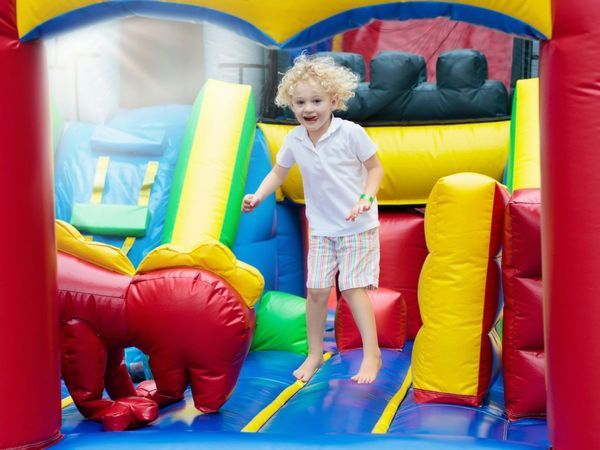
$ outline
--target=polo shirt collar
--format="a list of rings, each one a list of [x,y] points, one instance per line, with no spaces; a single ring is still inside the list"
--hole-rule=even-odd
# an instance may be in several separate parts
[[[318,141],[322,141],[339,129],[342,124],[342,119],[338,117],[332,115],[332,119],[329,126],[327,130],[321,137]],[[301,124],[298,128],[298,132],[295,137],[300,141],[310,143],[312,147],[312,143],[309,138],[307,129]]]

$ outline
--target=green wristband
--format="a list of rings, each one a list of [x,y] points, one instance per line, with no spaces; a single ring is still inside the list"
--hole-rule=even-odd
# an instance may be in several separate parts
[[[372,204],[374,200],[374,197],[371,196],[363,193],[363,194],[360,195],[359,199],[365,199],[369,201]]]

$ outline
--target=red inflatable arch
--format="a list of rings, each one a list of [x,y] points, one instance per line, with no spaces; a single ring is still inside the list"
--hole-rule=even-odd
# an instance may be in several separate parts
[[[600,3],[596,0],[552,0],[554,28],[552,39],[542,43],[540,76],[541,81],[542,161],[542,232],[547,364],[548,406],[551,442],[556,449],[600,449],[600,406],[600,347],[598,343],[597,322],[600,315],[600,275],[600,210],[595,203],[600,193],[600,64]],[[11,212],[0,221],[0,235],[4,239],[0,264],[0,395],[3,405],[0,409],[0,447],[47,445],[60,436],[60,404],[57,306],[55,300],[56,250],[54,240],[52,169],[47,113],[49,109],[42,41],[20,41],[16,23],[16,0],[0,0],[0,87],[2,91],[0,105],[0,131],[2,150],[0,169],[0,188],[3,210]],[[43,385],[38,384],[39,373],[45,373]],[[490,8],[499,2],[490,0]]]

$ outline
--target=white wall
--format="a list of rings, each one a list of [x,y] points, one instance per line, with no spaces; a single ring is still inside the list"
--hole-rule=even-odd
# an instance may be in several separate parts
[[[96,26],[87,27],[46,41],[47,59],[50,93],[60,112],[67,121],[76,120],[85,122],[102,123],[118,109],[119,97],[119,62],[118,58],[119,42],[119,22],[115,21]]]
[[[262,96],[265,84],[265,52],[264,48],[249,40],[224,29],[211,24],[205,24],[203,37],[205,72],[206,77],[230,82],[248,84],[252,85],[258,115],[260,113]]]
[[[265,51],[262,47],[225,29],[206,23],[201,26],[190,24],[159,21],[155,19],[131,18],[126,21],[114,21],[81,29],[46,41],[48,71],[51,94],[65,120],[98,123],[104,123],[120,108],[131,108],[166,103],[192,103],[196,93],[208,78],[237,83],[251,84],[259,114],[265,82]],[[169,33],[173,38],[164,49],[152,43],[153,39],[165,39],[165,27],[175,27],[183,30],[187,24],[189,30],[177,34]],[[179,61],[176,69],[158,66],[164,64],[168,65],[170,61]],[[168,58],[163,55],[168,50]]]

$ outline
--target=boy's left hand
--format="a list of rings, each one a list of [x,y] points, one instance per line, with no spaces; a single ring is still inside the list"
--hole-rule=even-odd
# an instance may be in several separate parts
[[[346,220],[349,221],[355,221],[358,216],[364,212],[370,210],[371,206],[371,202],[366,199],[360,199],[353,207],[349,214],[347,215]]]

